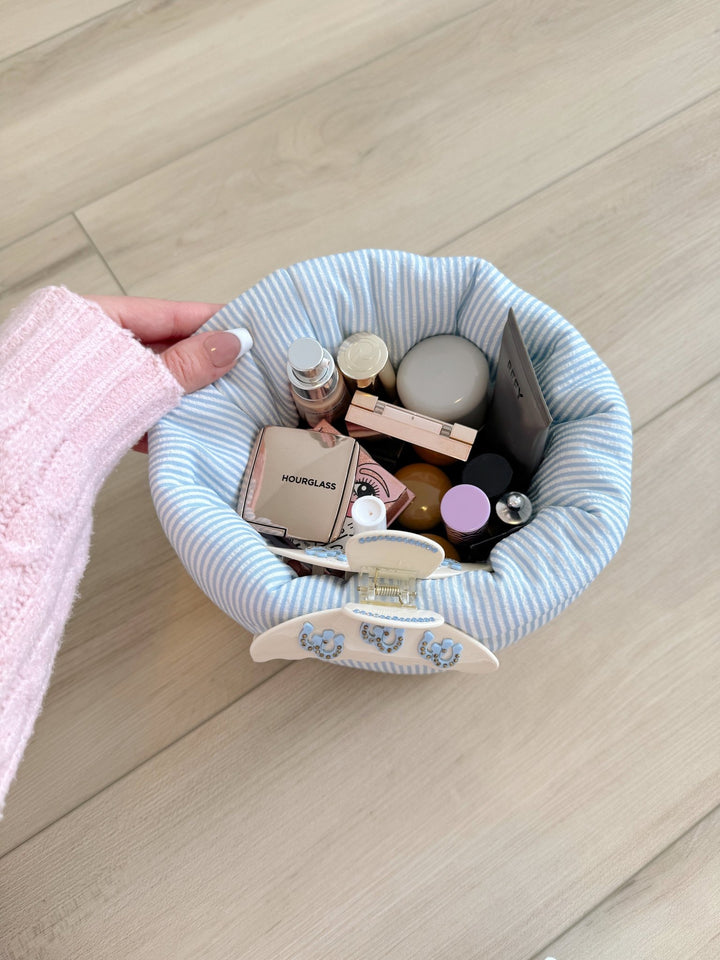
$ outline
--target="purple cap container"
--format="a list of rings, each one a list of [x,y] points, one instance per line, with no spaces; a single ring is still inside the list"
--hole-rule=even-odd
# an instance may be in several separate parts
[[[444,496],[440,505],[441,515],[445,525],[448,539],[454,543],[462,543],[471,540],[486,524],[490,516],[491,510],[490,502],[486,494],[479,488],[471,484],[460,484],[451,488]]]

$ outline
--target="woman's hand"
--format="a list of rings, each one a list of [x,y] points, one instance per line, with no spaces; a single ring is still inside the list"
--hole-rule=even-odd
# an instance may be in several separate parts
[[[230,331],[191,335],[221,308],[222,304],[165,301],[157,299],[119,296],[86,296],[87,300],[97,303],[108,316],[121,326],[133,332],[142,343],[160,355],[172,374],[186,392],[192,392],[208,385],[221,377],[231,369],[240,355],[250,347],[249,335],[244,331],[244,342]],[[147,453],[147,435],[134,448]]]

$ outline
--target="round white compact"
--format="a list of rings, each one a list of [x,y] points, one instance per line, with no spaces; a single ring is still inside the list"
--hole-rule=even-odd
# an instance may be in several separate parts
[[[404,356],[397,370],[397,391],[402,405],[408,409],[439,420],[478,428],[483,425],[488,403],[489,369],[485,354],[474,344],[465,338],[453,335],[440,335],[420,341]]]

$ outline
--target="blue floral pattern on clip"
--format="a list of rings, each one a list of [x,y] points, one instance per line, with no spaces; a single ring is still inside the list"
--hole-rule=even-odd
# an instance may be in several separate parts
[[[344,646],[344,635],[336,633],[331,629],[324,630],[322,634],[315,632],[313,625],[309,622],[305,622],[302,627],[298,638],[301,646],[315,654],[321,660],[333,660],[342,654]]]
[[[418,648],[419,655],[439,668],[446,669],[451,668],[459,662],[464,646],[459,642],[453,643],[452,639],[446,638],[441,641],[435,641],[432,632],[426,630],[421,639]]]
[[[373,625],[363,622],[360,629],[361,637],[366,643],[373,644],[381,651],[386,654],[391,654],[396,652],[402,646],[404,638],[404,629],[384,627],[380,625]]]

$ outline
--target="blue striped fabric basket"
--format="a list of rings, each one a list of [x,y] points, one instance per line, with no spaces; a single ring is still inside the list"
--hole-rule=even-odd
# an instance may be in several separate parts
[[[256,346],[219,382],[187,397],[150,432],[150,474],[153,499],[165,533],[198,586],[227,614],[255,635],[291,618],[342,605],[356,599],[356,577],[346,582],[328,575],[299,578],[234,511],[240,485],[255,436],[263,424],[298,425],[285,371],[287,345],[297,337],[314,336],[332,352],[354,331],[373,330],[387,342],[395,366],[415,342],[433,335],[455,333],[475,342],[488,356],[492,377],[509,306],[514,310],[553,419],[546,453],[528,491],[537,511],[531,523],[496,545],[491,554],[492,572],[480,569],[444,580],[424,580],[419,583],[418,606],[428,607],[496,652],[554,618],[582,593],[617,551],[626,530],[630,506],[632,435],[627,406],[610,372],[574,327],[549,307],[517,287],[489,263],[471,257],[429,258],[398,251],[364,250],[307,261],[270,275],[223,308],[203,329],[216,330],[245,326],[252,332]]]

